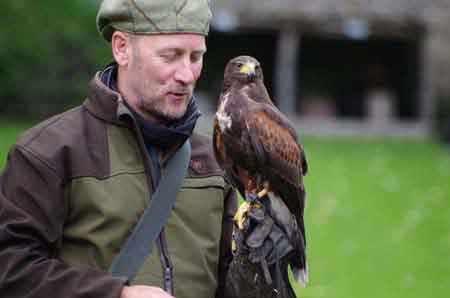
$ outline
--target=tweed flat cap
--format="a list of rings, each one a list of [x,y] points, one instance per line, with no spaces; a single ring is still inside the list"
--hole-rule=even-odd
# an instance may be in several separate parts
[[[97,28],[102,35],[107,41],[111,41],[111,37],[114,31],[118,30],[136,34],[153,34],[176,33],[193,33],[206,36],[209,31],[209,26],[212,16],[209,0],[103,0],[99,9],[97,16]]]

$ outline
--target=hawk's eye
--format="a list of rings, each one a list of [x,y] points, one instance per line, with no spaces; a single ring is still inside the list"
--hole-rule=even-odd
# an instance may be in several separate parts
[[[239,69],[243,66],[243,63],[238,63],[236,64]]]

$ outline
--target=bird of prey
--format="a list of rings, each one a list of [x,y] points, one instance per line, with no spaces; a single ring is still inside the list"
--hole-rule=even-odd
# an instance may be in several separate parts
[[[214,120],[213,143],[215,155],[219,164],[224,170],[229,180],[245,199],[235,216],[238,228],[243,230],[243,224],[249,209],[258,207],[255,201],[276,197],[281,199],[288,208],[290,215],[294,219],[295,227],[288,228],[282,218],[278,220],[278,224],[285,230],[294,249],[288,261],[297,280],[301,279],[306,283],[307,275],[305,230],[303,217],[305,202],[305,190],[302,177],[307,173],[307,163],[303,148],[299,143],[295,130],[287,118],[276,108],[271,99],[264,84],[263,73],[260,63],[254,58],[249,56],[238,56],[228,62],[225,68],[223,86],[216,115]]]

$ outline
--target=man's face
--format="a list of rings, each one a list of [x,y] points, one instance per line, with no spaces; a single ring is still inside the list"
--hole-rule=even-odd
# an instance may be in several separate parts
[[[193,94],[193,90],[202,70],[203,56],[206,51],[205,39],[202,35],[190,34],[169,34],[165,35],[158,35],[136,36],[131,37],[129,62],[126,69],[126,75],[124,79],[124,88],[128,91],[126,95],[128,101],[142,115],[147,118],[165,121],[179,119],[185,114],[187,106]]]

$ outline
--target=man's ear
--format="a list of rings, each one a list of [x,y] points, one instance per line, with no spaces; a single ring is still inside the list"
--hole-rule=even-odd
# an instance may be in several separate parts
[[[131,51],[131,41],[130,37],[126,33],[119,31],[115,31],[112,36],[111,41],[112,53],[115,60],[119,66],[127,66],[129,62]]]

